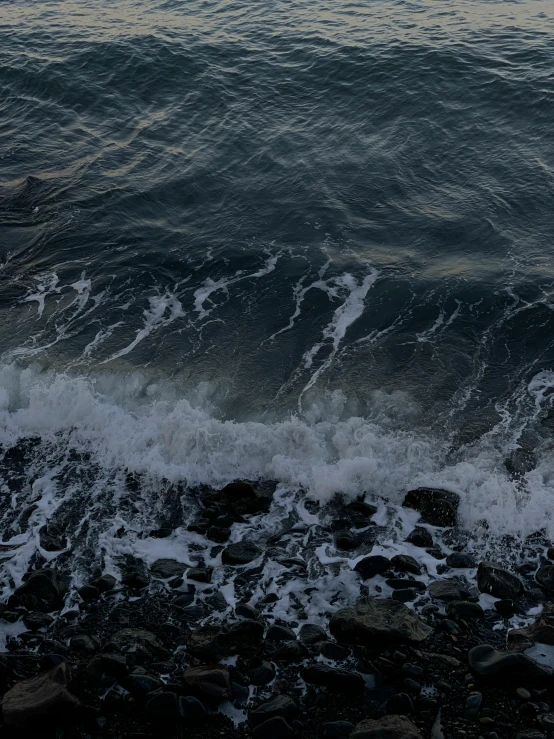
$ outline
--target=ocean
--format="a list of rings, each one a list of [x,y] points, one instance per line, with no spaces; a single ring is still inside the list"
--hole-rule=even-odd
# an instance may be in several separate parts
[[[550,1],[437,0],[295,1],[16,0],[0,5],[0,441],[3,451],[0,520],[1,541],[12,550],[0,573],[3,594],[9,594],[38,556],[53,561],[61,553],[38,551],[42,526],[56,525],[65,537],[62,559],[78,586],[87,580],[93,559],[117,574],[118,556],[188,560],[206,540],[186,527],[198,510],[199,490],[241,479],[278,483],[271,514],[233,528],[232,539],[248,535],[261,542],[290,518],[315,528],[320,510],[338,495],[350,501],[362,496],[379,506],[378,524],[396,519],[386,546],[393,547],[418,518],[399,509],[406,491],[421,486],[446,488],[460,494],[459,526],[472,552],[519,551],[536,531],[554,539],[554,7]],[[314,618],[336,580],[346,600],[356,591],[351,577],[326,571],[324,564],[341,560],[331,544],[316,543],[310,553],[319,563],[309,575],[320,588],[309,615]],[[152,538],[148,532],[169,522],[174,530],[170,538]],[[232,584],[221,585],[232,603]]]

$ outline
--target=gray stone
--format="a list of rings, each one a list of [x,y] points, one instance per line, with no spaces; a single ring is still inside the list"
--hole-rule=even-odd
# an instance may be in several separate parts
[[[361,675],[353,672],[338,668],[334,668],[322,663],[312,663],[303,667],[300,673],[302,679],[309,684],[325,687],[334,692],[360,693],[363,692],[365,683]]]
[[[404,716],[398,715],[392,715],[377,720],[367,719],[357,724],[353,732],[350,736],[350,739],[422,739],[420,731],[409,719]]]
[[[458,580],[454,579],[445,579],[443,580],[437,580],[431,583],[428,587],[428,592],[434,599],[444,601],[442,602],[457,601],[463,601],[467,599],[470,594],[466,586]]]
[[[231,685],[228,668],[218,664],[213,665],[202,665],[187,669],[183,674],[183,681],[186,687],[192,692],[198,695],[219,702],[231,698]]]
[[[279,716],[289,719],[294,718],[298,712],[298,706],[289,696],[283,695],[279,695],[274,698],[249,711],[249,719],[252,725],[256,726],[272,718]]]
[[[369,556],[361,560],[355,565],[354,570],[361,576],[363,580],[371,579],[377,575],[381,574],[390,568],[391,564],[389,559],[380,555],[375,555],[373,556]]]
[[[175,560],[169,559],[159,559],[153,563],[150,569],[153,576],[162,579],[169,579],[175,577],[182,577],[187,568],[187,566]]]
[[[515,575],[492,563],[484,561],[479,564],[477,575],[477,583],[480,592],[487,593],[497,598],[504,599],[513,599],[523,593],[523,585],[520,579]]]
[[[482,644],[470,650],[468,656],[470,666],[472,671],[482,676],[513,676],[542,678],[551,680],[553,673],[552,668],[538,663],[526,655],[514,652],[500,652],[490,645]]]
[[[390,599],[364,598],[356,603],[354,607],[341,609],[334,614],[330,621],[330,632],[340,642],[363,646],[374,646],[380,644],[393,645],[407,643],[417,643],[423,641],[432,633],[432,629],[428,626],[411,610],[403,604]]]
[[[420,512],[422,521],[435,526],[454,526],[456,522],[459,497],[456,493],[442,489],[424,488],[420,488],[408,492],[404,499],[403,506],[414,509]]]
[[[261,555],[261,549],[253,543],[242,541],[228,545],[222,552],[222,563],[228,565],[244,565],[249,563]]]
[[[421,575],[422,569],[420,565],[415,558],[408,555],[395,555],[391,560],[391,566],[397,570],[402,572],[406,572],[417,575]]]
[[[454,568],[473,568],[477,565],[475,559],[472,555],[456,552],[448,555],[446,559],[446,563],[449,567]]]

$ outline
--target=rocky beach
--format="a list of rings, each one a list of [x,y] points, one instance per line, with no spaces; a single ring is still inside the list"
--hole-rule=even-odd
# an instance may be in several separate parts
[[[33,736],[74,739],[89,737],[204,737],[400,739],[482,738],[550,739],[554,728],[554,550],[541,531],[523,541],[495,541],[496,562],[480,558],[474,542],[457,522],[458,495],[449,490],[422,488],[406,491],[402,507],[377,500],[335,498],[324,506],[303,498],[269,537],[266,526],[279,504],[279,486],[274,483],[241,480],[219,489],[194,489],[197,508],[190,512],[188,491],[168,484],[166,493],[175,503],[144,538],[158,544],[177,539],[189,540],[191,556],[185,561],[161,557],[149,563],[130,555],[119,557],[115,566],[99,559],[86,563],[87,579],[75,582],[67,531],[73,513],[71,503],[60,507],[50,523],[41,527],[29,568],[0,607],[4,646],[0,655],[3,737]],[[2,474],[12,488],[23,485],[33,439],[28,439],[3,452]],[[33,511],[23,510],[12,523],[12,541],[32,523]],[[140,499],[141,477],[127,474],[129,497]],[[4,568],[13,556],[14,545],[1,544]],[[323,582],[328,591],[327,603],[317,597]]]

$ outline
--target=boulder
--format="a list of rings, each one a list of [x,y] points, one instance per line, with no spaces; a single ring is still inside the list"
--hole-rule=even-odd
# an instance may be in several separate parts
[[[144,709],[147,719],[155,723],[168,724],[176,724],[181,722],[183,718],[183,714],[179,700],[179,696],[175,693],[170,691],[164,691],[152,695],[147,701]]]
[[[298,706],[289,696],[283,695],[279,695],[274,698],[249,711],[249,719],[252,725],[256,726],[275,717],[280,716],[290,720],[294,718],[298,712]]]
[[[367,719],[357,724],[353,732],[350,736],[350,739],[423,739],[419,729],[409,719],[404,716],[398,715],[392,715],[377,720]]]
[[[330,621],[330,632],[337,640],[343,643],[370,647],[400,644],[418,643],[424,640],[432,633],[432,629],[428,626],[411,610],[403,604],[391,599],[363,598],[356,603],[354,607],[341,609],[334,614]]]
[[[187,669],[183,674],[183,682],[186,688],[192,693],[199,696],[216,702],[220,702],[231,697],[231,685],[228,668],[225,666],[217,664],[203,665]]]
[[[470,667],[475,674],[489,677],[493,676],[523,678],[539,678],[551,680],[554,673],[552,668],[538,663],[526,655],[514,652],[501,652],[489,645],[483,644],[477,646],[470,650],[468,656]]]
[[[251,562],[261,555],[261,548],[250,542],[242,541],[228,545],[222,552],[222,563],[228,565],[245,565]]]
[[[432,547],[434,543],[433,538],[430,532],[426,529],[417,525],[406,539],[406,542],[418,547],[425,548]]]
[[[187,579],[208,584],[211,583],[213,569],[208,567],[197,567],[195,568],[190,568],[187,572]]]
[[[554,564],[546,563],[538,569],[535,578],[538,584],[547,591],[550,595],[554,594]]]
[[[327,688],[333,692],[362,693],[365,685],[363,678],[360,674],[339,668],[334,668],[323,663],[312,663],[303,667],[300,673],[301,677],[306,683]]]
[[[113,589],[117,582],[116,578],[113,576],[108,574],[105,574],[90,584],[97,589],[100,593],[104,593],[109,591]]]
[[[390,568],[392,562],[387,558],[380,555],[375,555],[366,557],[355,564],[354,570],[365,580],[370,579],[379,574],[381,574]]]
[[[493,563],[484,561],[479,564],[477,575],[477,584],[480,592],[489,594],[497,598],[504,599],[512,599],[516,598],[523,593],[523,585],[520,579],[515,575]]]
[[[154,562],[150,568],[151,574],[155,577],[162,579],[169,579],[175,577],[182,577],[187,568],[187,566],[175,560],[169,559],[159,559]]]
[[[16,683],[10,690],[6,692],[2,700],[2,710],[4,721],[7,725],[23,729],[38,727],[43,728],[45,724],[59,724],[69,722],[75,719],[81,706],[80,702],[68,689],[68,685],[71,679],[71,672],[69,667],[65,662],[57,665],[44,674]]]
[[[432,582],[428,587],[428,592],[434,599],[444,601],[442,602],[457,601],[462,601],[467,599],[470,594],[466,586],[460,581],[456,579],[446,579]]]
[[[441,489],[425,488],[418,488],[407,493],[404,499],[403,506],[414,509],[420,512],[421,516],[421,520],[434,526],[453,526],[456,524],[459,501],[459,495],[453,492]]]
[[[67,586],[53,569],[42,569],[34,572],[27,579],[20,587],[16,589],[14,595],[19,598],[24,599],[31,596],[37,599],[37,604],[42,612],[48,612],[60,609],[63,605],[64,601],[64,597],[67,592]]]

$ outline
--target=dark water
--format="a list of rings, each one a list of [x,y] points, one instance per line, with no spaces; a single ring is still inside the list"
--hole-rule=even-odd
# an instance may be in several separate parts
[[[48,444],[71,444],[97,456],[108,476],[129,468],[159,479],[220,483],[238,476],[270,476],[325,500],[334,492],[369,492],[394,501],[413,483],[445,484],[461,493],[463,519],[470,524],[485,518],[500,530],[530,531],[549,522],[554,476],[550,412],[554,377],[554,9],[551,2],[332,2],[142,2],[95,0],[31,3],[21,0],[0,5],[0,314],[2,441],[37,434]],[[518,481],[511,478],[503,461],[520,447],[536,454]],[[68,491],[46,481],[39,495],[45,522]]]

